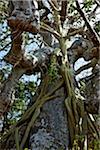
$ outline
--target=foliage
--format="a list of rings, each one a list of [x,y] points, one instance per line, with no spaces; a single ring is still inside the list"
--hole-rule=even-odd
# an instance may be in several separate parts
[[[51,82],[53,82],[56,78],[57,80],[58,74],[57,63],[56,56],[54,54],[51,58],[51,61],[49,65],[48,72],[51,78]]]

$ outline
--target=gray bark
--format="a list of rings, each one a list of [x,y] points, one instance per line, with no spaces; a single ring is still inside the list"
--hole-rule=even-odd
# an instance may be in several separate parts
[[[94,75],[91,79],[86,82],[86,92],[85,90],[86,94],[85,96],[86,98],[86,102],[85,105],[86,103],[86,108],[87,112],[91,113],[92,114],[98,114],[99,112],[100,97],[100,84],[99,86],[100,81],[99,68],[96,68],[95,71]]]
[[[68,126],[67,119],[67,115],[66,110],[64,104],[65,95],[64,94],[64,88],[60,88],[55,94],[56,95],[60,95],[60,97],[58,98],[56,98],[44,104],[42,111],[39,118],[36,122],[31,131],[30,142],[30,143],[32,150],[58,150],[62,148],[62,149],[66,149],[68,148],[69,138]]]

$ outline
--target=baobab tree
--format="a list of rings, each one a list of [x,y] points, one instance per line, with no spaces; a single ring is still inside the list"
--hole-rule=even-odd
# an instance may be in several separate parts
[[[27,148],[28,149],[38,150],[42,149],[44,150],[49,149],[49,150],[82,149],[87,148],[98,149],[99,143],[99,119],[96,114],[99,114],[99,88],[98,84],[99,80],[99,56],[100,44],[99,31],[100,33],[99,23],[96,17],[100,4],[98,0],[91,1],[79,2],[78,0],[74,1],[70,1],[66,0],[62,1],[52,0],[43,1],[29,0],[26,1],[22,0],[18,1],[10,0],[7,7],[6,6],[7,2],[1,2],[3,10],[1,8],[1,12],[5,11],[9,8],[7,17],[4,19],[5,15],[1,17],[1,24],[3,27],[2,20],[7,21],[7,26],[9,29],[10,34],[6,35],[2,31],[2,37],[1,41],[3,46],[0,51],[8,51],[2,58],[1,62],[3,62],[10,67],[9,73],[4,74],[4,68],[1,69],[0,110],[0,115],[3,126],[1,130],[1,149],[15,149],[19,150]],[[81,79],[77,81],[77,77],[81,72],[91,68],[90,75],[83,77],[81,74]],[[76,63],[82,57],[86,63],[76,70]],[[10,36],[11,37],[10,42],[4,46],[3,42]],[[32,76],[32,80],[31,82],[27,79]],[[30,45],[28,49],[26,45]],[[92,21],[94,17],[96,19],[93,21]]]

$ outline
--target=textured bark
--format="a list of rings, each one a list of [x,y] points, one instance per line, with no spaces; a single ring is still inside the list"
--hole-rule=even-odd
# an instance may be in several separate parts
[[[11,96],[12,91],[15,87],[19,79],[26,71],[31,69],[38,65],[41,61],[42,58],[48,56],[45,54],[38,57],[40,58],[37,58],[38,56],[34,58],[30,58],[30,59],[25,56],[24,55],[24,51],[22,48],[22,35],[23,31],[31,32],[35,34],[36,33],[39,31],[39,13],[37,9],[38,9],[38,2],[37,4],[36,0],[32,1],[33,0],[28,1],[24,1],[24,0],[19,1],[11,0],[9,3],[9,13],[8,24],[11,29],[12,33],[12,44],[11,49],[5,57],[4,59],[9,63],[13,65],[15,65],[14,66],[11,73],[8,78],[2,86],[0,93],[0,116],[3,116],[5,112],[7,112],[12,99]],[[39,63],[36,64],[37,60]],[[40,59],[40,60],[37,59],[41,58]],[[44,59],[45,62],[45,58]]]
[[[12,91],[15,87],[19,79],[24,73],[27,74],[34,74],[34,72],[39,72],[44,70],[42,69],[47,69],[47,67],[49,60],[50,56],[54,49],[48,48],[47,47],[33,52],[31,55],[25,55],[25,54],[21,47],[22,42],[21,39],[21,35],[23,31],[29,32],[34,34],[38,32],[38,26],[33,22],[38,23],[38,20],[36,22],[37,17],[34,12],[33,10],[35,9],[33,4],[31,0],[29,1],[23,1],[25,0],[19,1],[15,1],[13,0],[11,4],[12,8],[10,13],[10,17],[8,20],[8,24],[12,29],[14,32],[17,28],[17,30],[14,35],[12,31],[12,42],[13,42],[10,53],[5,57],[5,60],[9,62],[10,64],[14,65],[12,72],[4,84],[3,84],[0,95],[0,101],[5,102],[11,102],[11,97]],[[33,150],[57,150],[66,149],[68,148],[69,140],[69,134],[67,120],[67,115],[64,103],[65,97],[66,99],[66,94],[64,90],[64,87],[59,88],[54,95],[58,97],[53,99],[52,99],[44,104],[43,106],[39,107],[40,115],[35,121],[32,126],[32,128],[29,126],[30,120],[28,119],[32,119],[30,115],[26,120],[23,121],[27,121],[20,126],[20,123],[13,127],[21,127],[21,130],[19,132],[19,138],[20,145],[22,144],[22,148],[29,147]],[[95,57],[97,60],[98,58],[98,50],[99,48],[95,46],[90,44],[92,46],[87,45],[88,41],[83,40],[82,44],[86,43],[87,49],[81,46],[75,49],[73,47],[72,52],[72,53],[74,61],[72,59],[72,63],[76,61],[77,58],[83,57],[87,60],[90,60]],[[11,149],[16,147],[15,142],[13,137],[15,133],[15,129],[14,132],[9,135],[10,138],[5,140],[6,141],[2,142],[1,149]],[[45,33],[41,33],[45,42],[50,46],[51,46],[52,41],[51,34]],[[89,95],[87,95],[86,99],[90,98],[89,104],[91,101],[92,103],[91,99],[95,99],[96,94],[98,98],[98,92],[95,91],[95,92],[92,96],[90,91]],[[49,86],[47,90],[48,93],[53,87],[58,84],[58,81],[52,83],[53,86]],[[24,131],[27,138],[28,135],[27,128],[28,127],[28,131],[30,131],[29,139],[26,138],[23,143],[20,143],[23,141],[24,135]],[[0,109],[1,113],[5,112],[5,110],[1,105]],[[33,112],[32,116],[34,116],[34,112],[38,109],[35,108]],[[94,80],[94,82],[98,83],[98,79]],[[93,110],[89,110],[90,112],[97,111],[98,110]],[[64,9],[64,14],[66,14],[65,10]],[[38,95],[41,93],[35,93]],[[94,90],[94,87],[93,89],[92,93]],[[28,147],[27,143],[29,143]],[[88,82],[87,85],[89,86]],[[94,101],[93,104],[95,104]],[[91,51],[89,50],[92,49]]]
[[[86,96],[85,94],[86,99],[86,103],[84,104],[86,104],[86,108],[87,112],[88,112],[92,114],[100,114],[100,71],[99,73],[100,69],[100,66],[99,66],[95,68],[94,72],[93,76],[94,75],[91,79],[87,80],[86,85]]]
[[[14,1],[16,0],[11,0],[9,3],[9,11],[10,17],[8,19],[8,25],[15,30],[17,29],[18,30],[30,32],[34,34],[38,32],[39,30],[39,13],[37,9],[38,9],[38,2],[37,4],[36,0],[22,0]]]
[[[42,111],[39,118],[36,122],[31,131],[30,140],[30,145],[32,150],[53,150],[64,149],[68,148],[69,139],[69,135],[67,119],[67,115],[65,107],[64,102],[65,97],[64,88],[62,88],[57,91],[56,91],[55,95],[60,95],[60,97],[58,98],[56,98],[44,104]]]
[[[18,81],[23,74],[34,74],[35,72],[39,72],[47,69],[46,67],[48,63],[50,56],[53,51],[53,49],[49,48],[42,48],[44,49],[40,49],[34,52],[33,51],[32,57],[28,56],[28,53],[27,55],[22,57],[18,62],[16,62],[14,67],[13,67],[12,71],[7,80],[3,83],[0,93],[0,105],[1,103],[0,112],[2,116],[7,110],[8,112],[8,108],[11,102],[12,97],[11,96],[13,90],[16,86],[18,82]],[[13,60],[14,60],[13,54],[10,60],[9,58],[9,61],[14,62]]]
[[[23,148],[27,147],[32,149],[33,150],[42,150],[40,149],[47,150],[52,150],[65,149],[68,147],[69,139],[69,135],[67,119],[67,114],[64,102],[66,95],[66,93],[64,89],[64,85],[62,83],[61,86],[53,93],[55,98],[48,101],[41,107],[41,112],[39,116],[33,124],[29,135],[28,136],[28,138]],[[15,132],[14,132],[17,127],[20,129],[19,132],[18,137],[19,135],[19,143],[21,143],[25,135],[24,134],[26,131],[27,126],[29,125],[28,123],[30,122],[31,118],[29,119],[28,117],[24,123],[19,121],[16,126],[15,125],[12,129],[13,132],[8,134],[9,135],[5,138],[3,140],[0,145],[1,149],[7,149],[7,148],[11,149],[16,147],[14,137],[13,137]],[[45,90],[46,90],[44,94],[48,94],[47,93],[52,91],[56,86],[59,82],[60,78],[57,79],[57,80],[52,83],[49,83],[49,79],[48,81],[46,86],[47,86]],[[45,82],[42,82],[35,95],[33,98],[32,104],[30,105],[34,105],[35,102],[39,96],[43,87],[44,83]],[[31,115],[33,115],[32,113]],[[28,135],[28,131],[27,133]]]
[[[68,3],[67,5],[68,1],[66,0],[61,2],[62,3],[61,8],[61,13],[60,11],[61,20],[60,18],[61,21],[62,27],[65,20],[66,20],[67,14],[67,7]]]

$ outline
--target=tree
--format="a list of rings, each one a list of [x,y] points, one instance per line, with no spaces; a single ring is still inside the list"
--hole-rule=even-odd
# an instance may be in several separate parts
[[[31,148],[34,150],[45,149],[68,149],[82,149],[86,148],[99,149],[99,132],[99,119],[95,119],[100,110],[98,109],[99,99],[98,97],[99,89],[98,83],[99,79],[99,58],[100,42],[99,33],[100,31],[99,24],[96,20],[95,15],[100,5],[98,0],[93,1],[89,0],[81,3],[77,1],[67,1],[67,0],[59,2],[55,1],[24,1],[9,1],[9,17],[7,16],[8,25],[6,30],[11,35],[11,42],[6,45],[6,39],[8,39],[9,34],[3,33],[1,41],[3,46],[0,51],[5,51],[7,47],[11,43],[10,49],[6,55],[2,58],[10,69],[9,73],[7,77],[4,74],[5,69],[1,69],[1,79],[0,108],[1,121],[4,116],[4,125],[1,134],[1,149],[20,149]],[[88,68],[92,68],[91,75],[87,77],[87,76],[78,81],[76,79],[77,75]],[[81,57],[88,63],[75,71],[75,64]],[[32,50],[35,46],[34,43],[31,51],[27,52],[26,45],[33,42],[37,44],[38,49]],[[32,81],[24,82],[27,77],[32,75],[36,75],[37,82]],[[5,13],[7,3],[2,1],[1,5],[4,10],[0,9]],[[94,17],[94,27],[89,23]],[[5,14],[1,19],[1,25],[5,18]],[[87,91],[87,87],[91,87],[91,91]],[[27,75],[22,81],[22,75]],[[68,48],[69,42],[73,43]],[[95,9],[92,8],[95,3]],[[73,37],[74,42],[71,41]],[[9,25],[10,29],[7,29]]]

